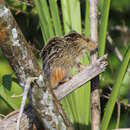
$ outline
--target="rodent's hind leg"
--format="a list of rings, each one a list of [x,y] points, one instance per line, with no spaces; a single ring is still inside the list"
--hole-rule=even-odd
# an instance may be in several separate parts
[[[61,81],[60,82],[59,84],[63,84],[71,79],[72,79],[72,75],[71,77],[67,77]]]
[[[55,67],[55,70],[54,68],[50,75],[50,79],[51,87],[54,88],[58,87],[59,84],[63,82],[64,82],[64,81],[66,78],[66,70],[62,67]]]

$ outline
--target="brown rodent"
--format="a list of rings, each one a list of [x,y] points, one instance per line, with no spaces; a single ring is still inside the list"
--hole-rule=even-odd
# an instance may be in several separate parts
[[[55,37],[50,40],[47,45],[43,48],[42,52],[43,66],[44,77],[50,82],[50,86],[53,88],[57,87],[59,83],[63,81],[71,76],[71,70],[73,66],[77,66],[79,63],[81,58],[82,58],[86,51],[90,51],[89,52],[93,51],[97,48],[97,44],[95,44],[92,40],[81,35],[75,32],[74,32],[62,37]]]
[[[61,82],[70,77],[71,73],[71,70],[73,66],[77,66],[80,62],[81,57],[82,58],[86,51],[90,51],[89,52],[93,51],[97,48],[97,44],[95,44],[92,40],[81,35],[75,32],[74,32],[62,37],[55,37],[50,40],[47,45],[43,48],[42,52],[43,66],[44,77],[49,81],[52,88],[55,88]]]
[[[71,77],[71,70],[74,66],[75,67],[79,66],[80,62],[80,60],[88,50],[89,52],[94,51],[97,47],[97,46],[92,40],[81,35],[75,32],[74,32],[62,37],[55,37],[51,39],[48,43],[42,50],[41,54],[43,61],[43,75],[46,87],[49,87],[54,99],[55,100],[53,100],[56,106],[57,111],[58,111],[64,120],[64,121],[67,127],[68,125],[69,130],[73,130],[72,125],[66,117],[66,115],[55,95],[52,89],[57,87],[59,84],[60,83]]]

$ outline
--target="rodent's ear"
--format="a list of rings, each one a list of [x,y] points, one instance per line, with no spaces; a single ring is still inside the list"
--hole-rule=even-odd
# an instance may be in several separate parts
[[[64,38],[67,42],[68,41],[72,43],[78,40],[79,41],[84,39],[84,37],[80,34],[76,32],[72,32],[74,33],[71,33],[67,35],[64,36]]]
[[[83,36],[75,31],[72,32],[64,36],[65,39],[70,39],[68,38],[72,39],[81,37]]]
[[[72,30],[68,33],[70,34],[73,33],[77,33],[76,30]]]

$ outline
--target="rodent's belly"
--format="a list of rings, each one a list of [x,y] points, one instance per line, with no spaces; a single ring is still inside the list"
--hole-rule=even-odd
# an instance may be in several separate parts
[[[55,65],[51,65],[50,68],[49,68],[46,70],[44,70],[45,75],[47,80],[49,81],[52,88],[53,88],[57,87],[60,83],[65,82],[67,78],[68,79],[71,75],[71,70],[72,66],[70,64],[66,64],[58,65],[60,64],[56,65],[58,64]]]
[[[52,88],[54,88],[58,86],[59,84],[59,83],[63,82],[67,79],[69,79],[72,75],[71,71],[74,66],[75,66],[76,62],[76,57],[75,57],[71,55],[65,55],[64,57],[52,59],[48,62],[47,61],[43,69],[46,76],[50,83]]]

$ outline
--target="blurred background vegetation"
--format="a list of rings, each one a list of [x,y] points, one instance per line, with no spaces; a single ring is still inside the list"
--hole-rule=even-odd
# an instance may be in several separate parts
[[[40,10],[38,8],[38,1],[28,0],[6,0],[16,20],[28,42],[33,47],[35,52],[40,64],[39,55],[38,55],[42,47],[45,45],[49,38],[53,37],[54,35],[61,36],[71,31],[75,30],[81,33],[81,32],[87,36],[90,34],[88,27],[85,26],[89,24],[87,20],[86,12],[87,4],[84,3],[88,0],[80,0],[77,6],[71,3],[77,0],[72,0],[70,4],[71,6],[70,12],[70,16],[73,20],[71,21],[77,21],[77,23],[71,25],[71,28],[65,28],[64,21],[65,20],[65,13],[63,9],[63,5],[65,5],[64,0],[57,0],[57,6],[53,6],[55,2],[53,3],[43,0],[43,5],[41,5],[43,13],[46,12],[44,15],[47,15],[47,9],[48,5],[51,12],[52,13],[55,9],[55,13],[58,9],[59,16],[55,15],[58,13],[52,14],[50,15],[53,17],[49,17],[51,22],[53,21],[55,31],[51,33],[46,31],[44,25],[41,21],[42,21],[43,14],[40,14]],[[108,62],[109,64],[105,72],[101,75],[100,80],[100,86],[102,94],[101,95],[101,106],[102,118],[104,114],[106,103],[110,97],[110,94],[118,76],[124,56],[130,43],[130,0],[112,0],[110,6],[109,17],[106,35],[106,46],[105,53],[108,53]],[[21,94],[23,91],[19,85],[15,74],[10,67],[6,59],[0,49],[0,114],[6,115],[12,111],[18,109],[20,105],[21,101],[21,97],[13,97],[13,96]],[[120,85],[120,92],[116,101],[116,104],[114,108],[114,111],[111,118],[108,129],[117,128],[115,127],[124,128],[130,127],[130,66],[129,64],[124,77]],[[89,127],[91,123],[90,114],[89,114],[90,105],[89,101],[90,97],[88,98],[90,89],[86,88],[78,95],[74,100],[73,95],[68,98],[69,99],[64,99],[63,104],[66,110],[72,117],[73,122],[80,123]],[[101,27],[100,26],[103,24],[101,19],[102,15],[101,13],[103,9],[104,0],[99,0],[99,10],[98,15],[99,23],[99,32]],[[87,91],[88,95],[78,99],[83,93],[84,90]],[[99,34],[99,41],[103,40],[104,36]],[[88,115],[86,118],[82,119],[84,112]],[[71,103],[72,112],[67,108]],[[60,23],[55,23],[59,17],[60,15]],[[80,103],[75,110],[76,102],[80,102]],[[80,108],[84,104],[86,104],[84,109]],[[120,118],[118,117],[119,107],[120,109]],[[81,16],[81,21],[76,19]],[[81,14],[73,10],[81,11]],[[82,27],[73,26],[78,24]],[[82,127],[76,126],[82,130]],[[40,23],[39,21],[38,14],[40,17]],[[58,24],[62,27],[57,26]],[[48,31],[50,29],[47,27]],[[128,53],[129,58],[130,53]],[[85,103],[86,99],[88,101]],[[83,112],[78,112],[83,110]],[[64,19],[61,19],[62,16]],[[80,92],[74,93],[76,94]],[[82,104],[81,103],[83,99]]]

